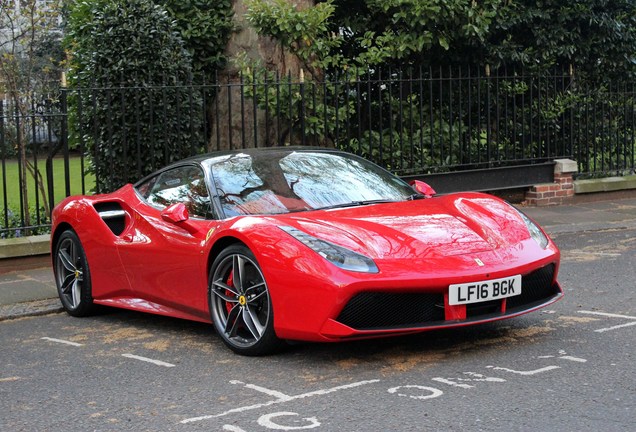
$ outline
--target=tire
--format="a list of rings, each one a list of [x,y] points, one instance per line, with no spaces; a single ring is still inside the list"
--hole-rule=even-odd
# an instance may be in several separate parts
[[[91,290],[91,280],[89,267],[84,250],[76,233],[71,230],[66,230],[60,236],[55,247],[53,260],[56,285],[59,297],[64,308],[68,314],[77,317],[82,317],[92,315],[96,308],[93,302]]]
[[[278,350],[284,345],[282,341],[276,337],[273,325],[274,317],[274,312],[269,291],[263,275],[254,255],[248,248],[242,245],[236,244],[228,247],[219,254],[212,265],[209,278],[209,288],[208,295],[211,318],[217,332],[221,337],[224,343],[235,353],[248,356],[256,356],[270,354]]]

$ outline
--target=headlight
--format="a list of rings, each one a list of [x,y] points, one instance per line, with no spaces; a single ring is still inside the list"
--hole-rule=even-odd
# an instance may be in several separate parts
[[[379,271],[374,261],[370,258],[324,240],[319,239],[293,227],[285,226],[281,226],[280,228],[314,251],[333,264],[342,269],[357,272],[376,273]]]
[[[522,212],[515,208],[522,218],[531,236],[543,250],[548,246],[548,238],[536,224]]]

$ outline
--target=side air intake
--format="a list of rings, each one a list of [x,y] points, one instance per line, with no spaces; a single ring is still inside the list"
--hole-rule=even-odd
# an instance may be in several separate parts
[[[119,203],[113,202],[104,202],[100,203],[96,203],[94,207],[104,222],[113,233],[118,236],[124,231],[125,227],[126,212],[123,209]]]

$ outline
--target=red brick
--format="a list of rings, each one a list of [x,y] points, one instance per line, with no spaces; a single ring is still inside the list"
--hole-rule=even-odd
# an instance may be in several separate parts
[[[540,192],[538,193],[550,191],[552,186],[551,184],[542,184],[540,185],[535,185],[533,188],[535,192]]]
[[[566,177],[568,178],[558,178],[560,179],[555,178],[555,182],[556,182],[559,184],[572,184],[572,178],[570,177]]]

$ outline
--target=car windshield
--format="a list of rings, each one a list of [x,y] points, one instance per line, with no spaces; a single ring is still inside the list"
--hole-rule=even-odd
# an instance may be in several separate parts
[[[263,152],[239,153],[208,160],[214,183],[226,216],[262,214],[275,214],[385,202],[403,201],[413,196],[414,192],[406,183],[379,167],[361,158],[344,153],[313,151],[272,150]]]

